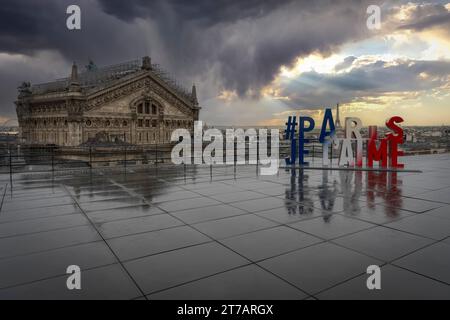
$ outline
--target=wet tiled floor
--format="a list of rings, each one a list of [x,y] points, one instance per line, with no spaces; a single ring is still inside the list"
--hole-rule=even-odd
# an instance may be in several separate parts
[[[30,173],[14,174],[11,184],[10,175],[0,176],[2,202],[0,213],[0,299],[138,299],[381,299],[386,298],[409,299],[429,298],[450,299],[450,154],[404,157],[408,169],[418,169],[424,172],[365,172],[334,170],[281,170],[276,176],[259,176],[255,166],[178,168],[134,168],[98,171],[70,171],[50,173]],[[69,291],[66,286],[68,265],[78,265],[81,269],[82,289]],[[368,290],[366,268],[373,264],[381,266],[381,290]]]

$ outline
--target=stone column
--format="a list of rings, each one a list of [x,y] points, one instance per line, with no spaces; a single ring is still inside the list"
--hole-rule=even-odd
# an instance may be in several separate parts
[[[137,140],[137,135],[136,131],[137,123],[136,115],[134,113],[130,121],[130,135],[129,133],[131,140],[126,142],[133,144],[136,144]]]
[[[76,99],[72,99],[67,101],[68,118],[68,146],[79,146],[83,142],[82,139],[83,127],[82,129],[83,111],[83,101]]]
[[[77,146],[81,144],[82,143],[81,138],[82,134],[82,130],[81,121],[69,121],[68,126],[68,145],[71,146]]]

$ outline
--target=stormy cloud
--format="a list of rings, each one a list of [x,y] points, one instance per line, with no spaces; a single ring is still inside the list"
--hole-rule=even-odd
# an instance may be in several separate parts
[[[279,94],[290,98],[288,103],[294,107],[301,107],[307,109],[319,109],[332,106],[338,102],[347,103],[367,97],[379,97],[392,93],[409,93],[420,92],[432,89],[437,89],[447,84],[450,76],[450,61],[422,61],[401,60],[393,62],[377,61],[362,65],[356,65],[347,72],[333,73],[318,73],[314,71],[306,72],[293,79],[281,83]]]
[[[329,53],[334,47],[352,39],[359,38],[368,32],[365,27],[365,11],[368,4],[364,1],[277,1],[273,0],[259,1],[254,0],[234,1],[210,1],[204,0],[189,2],[179,0],[163,1],[128,1],[126,7],[122,1],[101,0],[100,2],[105,12],[130,23],[145,18],[150,18],[158,29],[159,41],[164,49],[171,58],[169,63],[173,70],[180,70],[189,74],[201,74],[213,68],[218,83],[225,89],[236,91],[240,96],[257,94],[261,87],[269,83],[282,65],[290,65],[296,57],[314,52]]]
[[[366,3],[362,1],[309,1],[269,0],[209,1],[205,0],[191,1],[174,0],[164,1],[134,1],[102,0],[63,1],[47,0],[40,1],[14,0],[5,0],[0,7],[0,52],[33,56],[42,51],[56,51],[66,60],[68,65],[73,61],[85,62],[91,58],[100,65],[129,60],[148,54],[157,62],[161,64],[188,86],[193,81],[200,82],[200,94],[207,98],[216,95],[220,89],[235,90],[240,96],[257,95],[260,88],[271,82],[282,65],[290,65],[296,57],[314,52],[329,53],[335,47],[347,41],[361,37],[367,32],[364,27]],[[82,31],[70,31],[65,28],[65,10],[68,4],[78,4],[82,11]],[[39,77],[30,73],[27,78],[33,81]],[[23,79],[11,79],[15,86]]]
[[[262,88],[272,83],[282,66],[292,66],[299,57],[317,54],[325,57],[334,53],[343,45],[372,37],[374,33],[366,28],[366,9],[369,4],[384,4],[383,0],[316,0],[195,0],[191,1],[177,0],[42,0],[38,1],[22,0],[3,0],[0,6],[0,95],[0,115],[15,116],[13,102],[16,96],[16,87],[21,81],[42,82],[69,75],[71,62],[76,61],[81,67],[91,59],[100,66],[139,58],[149,54],[154,62],[160,64],[188,88],[195,81],[201,103],[215,99],[223,89],[235,93],[239,99],[254,99],[259,97]],[[372,88],[373,76],[369,69],[349,74],[352,78],[321,79],[324,75],[310,73],[308,81],[313,83],[330,82],[329,100],[336,100],[341,94],[331,88],[345,88],[350,94]],[[402,28],[417,29],[439,24],[447,9],[441,5],[413,8],[408,16],[414,18],[404,22]],[[79,4],[82,14],[82,29],[78,31],[68,31],[65,25],[67,5]],[[308,102],[306,97],[296,100],[301,94],[293,90],[314,95],[309,82],[300,83],[306,78],[296,80],[284,89],[292,95],[292,101]],[[357,57],[350,57],[335,68],[337,72],[350,66]],[[208,113],[213,114],[217,106],[212,104]]]
[[[406,15],[406,17],[399,27],[399,29],[422,31],[422,30],[435,27],[446,28],[448,29],[450,26],[450,13],[443,4],[435,3],[425,3],[427,4],[411,5],[407,6],[402,8],[402,7],[393,10],[393,13],[397,13],[403,9],[403,10]]]

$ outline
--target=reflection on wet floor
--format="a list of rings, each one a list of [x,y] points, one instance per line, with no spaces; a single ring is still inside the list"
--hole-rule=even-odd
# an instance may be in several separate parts
[[[377,204],[382,206],[386,216],[394,219],[399,216],[402,206],[402,182],[398,172],[384,172],[338,171],[337,176],[333,171],[325,170],[321,172],[321,183],[317,184],[315,179],[310,185],[308,171],[298,170],[288,170],[291,176],[290,183],[286,188],[285,195],[287,212],[292,215],[308,215],[314,213],[314,207],[321,209],[324,221],[328,220],[331,214],[341,212],[355,216],[359,215],[363,208],[370,211],[375,209]],[[296,201],[295,205],[291,204]]]
[[[450,155],[405,157],[409,169],[421,169],[424,173],[327,170],[298,170],[281,169],[276,176],[260,176],[255,166],[129,168],[125,170],[86,171],[15,174],[11,183],[9,176],[0,176],[2,199],[0,215],[0,298],[131,299],[142,297],[149,299],[181,298],[280,299],[329,298],[450,298],[450,199]],[[390,280],[379,293],[369,292],[365,286],[365,270],[370,263],[382,266],[383,276]],[[85,275],[82,293],[69,292],[65,286],[65,267],[74,264],[79,265]]]

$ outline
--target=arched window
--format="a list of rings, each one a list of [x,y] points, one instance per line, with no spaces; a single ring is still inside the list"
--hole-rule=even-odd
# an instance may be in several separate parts
[[[136,109],[136,113],[139,114],[144,114],[155,115],[162,114],[163,112],[163,108],[157,102],[153,103],[152,100],[147,100],[146,98],[142,98],[142,99],[135,103]]]

